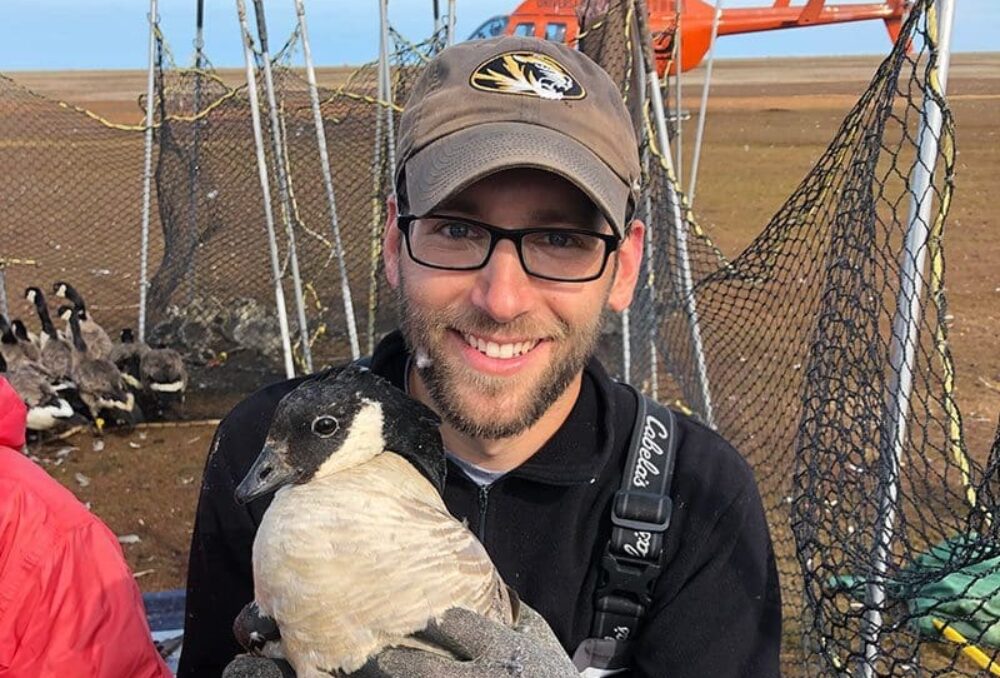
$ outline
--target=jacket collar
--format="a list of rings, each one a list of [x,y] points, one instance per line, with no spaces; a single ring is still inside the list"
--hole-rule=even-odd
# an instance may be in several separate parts
[[[593,482],[613,454],[615,438],[614,430],[615,412],[614,384],[597,358],[591,358],[585,368],[579,397],[565,422],[537,452],[522,464],[508,473],[505,477],[516,477],[551,485],[571,485]],[[372,358],[372,370],[404,389],[409,358],[403,337],[399,331],[393,331],[378,344]]]

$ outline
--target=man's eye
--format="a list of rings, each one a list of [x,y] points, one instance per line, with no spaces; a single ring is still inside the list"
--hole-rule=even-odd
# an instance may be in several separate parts
[[[579,238],[572,234],[557,232],[552,232],[546,233],[543,241],[544,245],[555,248],[571,248],[580,246]]]
[[[441,230],[448,238],[459,239],[468,238],[470,235],[470,225],[459,222],[449,222],[442,226]]]

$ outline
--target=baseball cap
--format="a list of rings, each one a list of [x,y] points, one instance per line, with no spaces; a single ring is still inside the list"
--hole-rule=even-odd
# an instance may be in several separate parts
[[[638,196],[640,169],[635,130],[616,84],[604,70],[583,53],[559,43],[531,38],[506,36],[462,43],[446,48],[427,65],[415,83],[399,120],[397,189],[404,188],[411,213],[425,215],[453,195],[488,175],[511,168],[533,168],[552,172],[577,185],[596,205],[621,237]]]

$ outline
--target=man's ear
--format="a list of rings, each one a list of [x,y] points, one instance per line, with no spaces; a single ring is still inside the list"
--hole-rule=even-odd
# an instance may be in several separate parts
[[[632,223],[615,254],[618,259],[618,264],[608,301],[609,308],[617,313],[626,309],[631,303],[640,269],[644,248],[645,225],[641,220],[635,219]]]
[[[382,253],[386,277],[391,287],[395,289],[399,283],[399,267],[401,252],[401,232],[397,226],[398,208],[395,195],[389,195],[386,201],[386,222],[384,228]]]

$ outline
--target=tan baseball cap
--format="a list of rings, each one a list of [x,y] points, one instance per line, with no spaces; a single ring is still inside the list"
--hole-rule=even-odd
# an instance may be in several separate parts
[[[512,168],[533,168],[553,172],[572,182],[591,198],[620,236],[638,197],[640,169],[635,131],[617,86],[604,70],[583,53],[558,43],[531,38],[505,37],[461,43],[444,50],[427,65],[415,83],[399,121],[397,188],[404,186],[410,213],[427,214],[444,201],[489,174]]]

